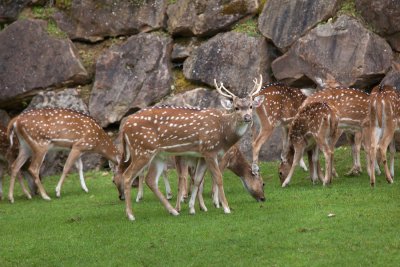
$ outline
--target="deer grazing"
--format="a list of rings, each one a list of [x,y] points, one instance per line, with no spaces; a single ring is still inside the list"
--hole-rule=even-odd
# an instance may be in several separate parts
[[[259,172],[254,173],[250,164],[240,150],[238,145],[234,145],[223,156],[219,163],[220,171],[222,172],[227,168],[240,178],[245,188],[253,198],[259,201],[265,201],[264,190],[264,182]],[[179,185],[185,187],[179,189],[176,206],[176,209],[179,213],[181,209],[180,203],[181,204],[183,198],[183,194],[187,191],[186,186],[188,173],[192,178],[191,182],[193,183],[193,178],[196,176],[195,169],[197,162],[193,163],[190,159],[186,159],[182,157],[176,157],[176,163],[179,176]],[[207,211],[202,194],[203,192],[204,180],[203,178],[199,188],[198,197],[201,209]],[[214,205],[219,208],[218,186],[214,182],[212,185],[212,193]]]
[[[10,121],[7,131],[7,135],[11,141],[15,133],[18,138],[19,144],[19,152],[18,156],[11,166],[11,176],[8,200],[13,204],[14,200],[13,193],[16,175],[27,160],[31,159],[28,171],[33,177],[42,198],[46,200],[50,200],[39,178],[39,171],[46,154],[52,148],[70,149],[70,153],[64,166],[63,172],[56,188],[56,196],[60,197],[61,187],[70,169],[76,160],[80,161],[80,156],[86,152],[94,152],[102,155],[114,164],[118,164],[119,160],[119,154],[110,137],[104,131],[94,119],[89,116],[69,109],[55,108],[44,108],[24,112]]]
[[[3,177],[5,170],[9,168],[12,162],[16,157],[18,153],[17,147],[15,146],[10,146],[10,143],[7,137],[7,128],[2,126],[0,126],[0,200],[4,199],[3,198]],[[21,185],[23,191],[27,198],[30,199],[32,198],[31,195],[24,185],[23,180],[21,174],[18,175],[18,180]],[[16,141],[15,139],[14,142]]]
[[[189,205],[190,211],[194,212],[194,203],[202,177],[201,175],[196,175],[203,172],[205,168],[209,169],[218,188],[220,201],[226,214],[231,212],[224,193],[222,176],[218,164],[218,154],[226,151],[243,136],[252,121],[252,108],[258,106],[263,100],[261,96],[252,98],[261,89],[262,81],[262,76],[260,81],[254,80],[254,88],[246,97],[240,98],[224,87],[222,83],[219,87],[214,79],[217,91],[226,98],[221,101],[222,105],[229,112],[224,112],[217,109],[199,109],[164,106],[144,109],[128,117],[120,132],[123,150],[123,159],[114,176],[114,180],[120,195],[120,199],[125,199],[126,209],[126,214],[129,220],[134,220],[131,203],[131,189],[132,179],[137,176],[148,166],[148,172],[145,179],[146,183],[159,199],[167,210],[174,215],[179,214],[170,204],[159,190],[156,181],[164,168],[165,160],[165,155],[179,155],[189,157],[201,158],[197,163],[195,180]],[[125,163],[130,161],[129,165]]]
[[[294,172],[295,167],[299,162],[305,150],[314,150],[314,154],[312,158],[313,163],[313,167],[310,166],[310,171],[313,170],[311,177],[314,183],[319,178],[321,178],[319,174],[314,172],[319,171],[317,162],[318,160],[318,148],[323,152],[325,159],[325,177],[322,179],[323,185],[331,183],[332,173],[334,146],[340,134],[338,130],[339,119],[338,114],[335,108],[330,106],[325,102],[313,102],[304,106],[295,117],[289,129],[289,140],[294,149],[294,154],[292,163],[287,176],[281,177],[282,187],[284,187],[288,185]],[[281,175],[283,167],[281,163],[280,170]],[[286,151],[290,154],[290,149]],[[284,164],[288,167],[289,163]],[[284,156],[287,158],[290,156],[286,155]]]
[[[370,96],[369,117],[369,141],[370,146],[369,149],[369,170],[373,170],[375,164],[377,153],[378,151],[382,164],[383,162],[386,179],[388,183],[393,183],[394,167],[394,153],[395,149],[393,140],[395,132],[400,130],[400,96],[397,90],[391,86],[385,85],[380,85],[374,88]],[[390,171],[387,163],[387,159],[386,155],[387,149],[391,143],[391,166]],[[371,186],[375,186],[375,174],[373,171],[369,171],[370,177],[370,182]]]
[[[262,88],[258,95],[264,97],[264,101],[260,106],[256,108],[256,116],[260,127],[257,134],[257,128],[253,124],[253,139],[252,143],[253,157],[253,163],[252,167],[254,172],[258,172],[258,163],[261,146],[266,142],[276,127],[282,126],[283,132],[282,142],[283,141],[282,155],[285,154],[288,147],[288,127],[291,122],[297,113],[300,107],[306,98],[300,89],[288,87],[280,83],[272,83],[262,87]],[[305,169],[304,164],[302,160],[301,163]]]

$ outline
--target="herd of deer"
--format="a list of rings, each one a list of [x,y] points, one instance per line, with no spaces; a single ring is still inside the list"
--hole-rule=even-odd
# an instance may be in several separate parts
[[[114,173],[113,181],[118,190],[120,199],[125,200],[126,214],[129,220],[134,220],[131,204],[131,188],[135,178],[140,177],[137,201],[141,200],[143,179],[171,215],[179,215],[181,202],[187,194],[187,178],[190,173],[193,182],[189,203],[189,213],[194,214],[196,197],[202,210],[207,210],[202,195],[204,174],[207,169],[211,172],[213,183],[213,202],[217,207],[221,204],[225,213],[231,213],[224,193],[222,171],[227,167],[242,179],[244,186],[257,201],[264,201],[264,184],[259,172],[258,161],[260,149],[277,126],[283,126],[283,143],[279,176],[283,188],[289,184],[295,168],[301,162],[303,154],[307,150],[311,181],[316,182],[319,178],[324,185],[331,183],[332,175],[337,175],[333,165],[334,146],[342,132],[348,133],[352,140],[353,162],[351,173],[361,172],[360,151],[363,146],[367,156],[367,167],[371,186],[375,185],[375,171],[379,172],[377,157],[383,165],[387,182],[393,183],[394,133],[400,126],[400,95],[394,87],[381,85],[374,88],[370,95],[359,90],[341,87],[332,81],[324,84],[325,89],[306,97],[300,89],[287,87],[279,82],[262,86],[262,76],[254,81],[254,88],[244,97],[239,97],[214,80],[216,90],[225,98],[220,102],[225,110],[187,107],[163,106],[147,108],[129,116],[122,126],[118,137],[119,148],[91,116],[67,109],[49,108],[25,111],[10,121],[7,128],[0,128],[0,160],[9,165],[11,176],[8,199],[12,203],[15,180],[17,175],[25,195],[30,199],[34,189],[29,190],[25,187],[20,170],[29,159],[28,170],[42,198],[50,201],[39,176],[40,168],[47,152],[52,148],[71,149],[56,189],[56,196],[60,197],[61,187],[72,165],[76,164],[79,170],[82,189],[87,190],[82,171],[81,155],[86,152],[98,153],[107,158]],[[158,179],[165,169],[166,159],[174,156],[178,177],[177,205],[173,207],[158,187]],[[253,123],[253,114],[260,127],[253,127],[253,163],[248,162],[236,144]],[[325,175],[322,174],[318,159],[319,149],[325,157]],[[391,143],[391,165],[389,170],[385,152]],[[3,177],[4,163],[0,167],[0,179]],[[2,197],[2,181],[0,180],[0,199]],[[167,195],[170,196],[170,187],[167,181]]]

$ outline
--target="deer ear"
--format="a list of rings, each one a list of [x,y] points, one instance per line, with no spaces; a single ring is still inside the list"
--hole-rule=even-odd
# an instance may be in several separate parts
[[[253,106],[255,107],[259,107],[264,100],[265,96],[264,98],[264,95],[260,95],[256,97],[253,99]]]
[[[231,110],[233,106],[233,102],[230,100],[225,98],[221,100],[221,104],[223,108],[225,108],[227,110]]]

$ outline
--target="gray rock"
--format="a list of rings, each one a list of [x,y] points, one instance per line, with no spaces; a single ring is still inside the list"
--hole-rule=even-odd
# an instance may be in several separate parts
[[[319,26],[312,30],[305,36],[299,39],[289,50],[286,54],[275,60],[272,64],[272,69],[275,76],[278,80],[286,80],[289,84],[306,76],[316,82],[318,78],[325,79],[328,75],[332,75],[338,82],[345,86],[365,87],[379,82],[390,68],[393,56],[392,50],[387,42],[382,38],[366,29],[360,22],[353,18],[346,16],[340,16],[334,23],[330,22]]]
[[[6,127],[7,127],[9,120],[10,122],[10,117],[8,113],[4,110],[1,110],[0,108],[0,125]]]
[[[379,34],[384,36],[395,50],[400,51],[400,0],[355,0],[356,8],[361,14],[367,23],[371,25],[375,32]]]
[[[90,114],[88,108],[84,103],[79,94],[77,90],[73,88],[70,88],[59,91],[46,91],[38,93],[32,100],[29,105],[27,109],[35,109],[47,107],[52,107],[67,108],[82,112],[86,114]]]
[[[80,61],[75,50],[74,46],[70,40],[66,39],[57,39],[48,35],[46,31],[46,22],[39,20],[18,20],[10,25],[0,33],[0,106],[10,105],[10,100],[16,101],[20,101],[27,95],[33,95],[37,89],[84,83],[87,81],[87,73]]]
[[[95,42],[102,40],[106,37],[112,36],[129,35],[156,30],[164,27],[166,19],[167,0],[140,0],[126,1],[104,0],[74,0],[69,10],[65,12],[59,12],[53,15],[59,27],[68,34],[71,39],[76,40],[81,40]]]
[[[125,116],[136,110],[146,107],[157,102],[169,93],[172,83],[172,76],[170,63],[170,59],[172,44],[172,39],[155,33],[144,33],[130,37],[126,42],[121,45],[115,46],[104,53],[98,60],[96,66],[96,73],[94,85],[91,94],[89,105],[90,114],[100,122],[103,127],[119,121]]]
[[[250,37],[244,33],[229,32],[219,34],[200,45],[184,63],[183,71],[186,78],[193,81],[207,84],[214,88],[214,78],[219,82],[223,82],[224,86],[229,89],[234,93],[240,96],[251,90],[254,86],[253,79],[258,78],[261,73],[264,81],[268,81],[270,78],[269,74],[270,70],[270,63],[275,56],[275,50],[264,38],[258,37]]]
[[[302,36],[319,23],[326,20],[334,15],[337,11],[342,1],[340,0],[321,0],[317,1],[313,0],[268,0],[264,6],[263,10],[259,17],[259,29],[262,34],[269,39],[281,50],[287,50],[298,38]]]
[[[19,13],[29,4],[30,0],[4,0],[0,1],[0,23],[11,22],[17,20]]]
[[[232,1],[220,0],[178,0],[176,3],[169,5],[167,10],[168,18],[168,31],[175,36],[210,36],[222,31],[229,29],[234,23],[250,15],[254,15],[257,11],[259,4],[257,0],[236,0]]]
[[[172,62],[179,63],[183,62],[184,60],[192,54],[192,52],[196,50],[201,43],[201,41],[197,38],[182,38],[180,39],[174,40],[173,50],[172,51],[171,58]]]

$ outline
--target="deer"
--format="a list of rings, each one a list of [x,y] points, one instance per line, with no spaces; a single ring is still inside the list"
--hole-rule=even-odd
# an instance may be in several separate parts
[[[369,108],[369,115],[368,120],[369,124],[367,128],[369,133],[369,152],[368,150],[369,160],[368,164],[371,171],[376,161],[377,152],[381,160],[384,166],[385,176],[388,183],[393,183],[394,169],[394,154],[395,150],[393,138],[394,138],[394,133],[400,131],[400,96],[397,90],[391,86],[381,84],[373,89],[370,97]],[[386,153],[388,146],[390,146],[391,156],[391,165],[389,170]],[[372,171],[369,172],[370,178],[370,184],[373,188],[375,185],[375,173]]]
[[[120,132],[120,136],[123,149],[121,162],[118,166],[113,178],[121,200],[125,199],[125,212],[129,220],[135,220],[132,210],[131,197],[131,189],[132,179],[137,176],[148,166],[148,170],[145,180],[147,184],[171,215],[179,215],[178,211],[172,207],[165,197],[158,189],[156,181],[164,168],[166,155],[184,156],[198,158],[191,198],[189,202],[189,213],[194,214],[194,204],[202,177],[201,173],[207,168],[211,173],[214,181],[217,185],[219,193],[219,199],[226,214],[231,212],[224,193],[222,176],[218,163],[218,154],[226,151],[242,138],[252,121],[252,108],[260,105],[263,96],[253,97],[262,87],[262,78],[260,74],[260,81],[254,79],[254,88],[244,97],[238,97],[227,89],[222,82],[219,86],[214,78],[214,82],[217,92],[225,97],[221,103],[226,112],[218,109],[205,109],[169,106],[164,106],[145,108],[134,114],[128,116]]]
[[[17,116],[10,121],[7,128],[7,135],[10,141],[16,134],[19,144],[19,152],[17,157],[11,166],[11,178],[8,198],[11,203],[15,203],[13,194],[16,175],[27,160],[30,158],[30,162],[28,170],[32,176],[41,196],[45,200],[51,200],[44,188],[39,177],[39,171],[47,152],[52,148],[70,150],[67,160],[64,166],[62,174],[56,188],[56,196],[60,198],[61,188],[63,183],[72,165],[78,160],[79,165],[82,166],[80,158],[83,153],[90,152],[99,153],[107,159],[113,164],[118,165],[120,157],[119,152],[109,136],[93,118],[88,115],[70,109],[60,108],[43,108],[26,111]]]
[[[314,184],[319,177],[322,181],[324,186],[331,183],[332,177],[333,156],[335,143],[340,135],[338,128],[340,118],[336,109],[325,102],[313,102],[302,107],[291,123],[289,130],[289,139],[290,143],[293,147],[294,152],[292,164],[286,177],[285,178],[281,177],[282,187],[286,187],[290,183],[294,170],[305,150],[313,150],[314,154],[312,158],[313,166],[315,166],[310,168],[314,173],[312,173],[311,178]],[[318,148],[323,152],[325,159],[325,176],[323,179],[320,174],[314,172],[316,171],[318,157]],[[290,154],[290,149],[286,151]],[[285,155],[286,159],[289,155]],[[320,170],[318,167],[318,173]]]
[[[253,123],[252,132],[252,149],[253,153],[252,158],[253,159],[252,168],[255,173],[258,172],[258,167],[259,155],[261,147],[269,138],[276,127],[282,126],[283,134],[282,139],[283,143],[281,157],[285,154],[288,148],[288,127],[298,111],[300,107],[307,97],[302,93],[301,89],[286,86],[283,84],[278,82],[276,83],[271,83],[264,85],[258,95],[264,97],[264,101],[260,106],[256,108],[256,119],[260,127],[258,131],[256,125]],[[303,169],[308,170],[302,158],[301,160],[301,165]]]
[[[10,146],[10,143],[7,137],[7,128],[3,126],[0,126],[0,200],[4,199],[3,198],[3,178],[5,170],[8,169],[12,162],[16,157],[18,153],[17,147],[15,146]],[[18,175],[18,180],[24,193],[28,199],[32,198],[31,194],[27,189],[24,184],[23,179],[20,173]],[[14,142],[16,141],[15,139]]]
[[[265,185],[259,172],[254,173],[251,165],[247,160],[244,154],[240,150],[240,149],[237,143],[225,153],[219,163],[220,171],[222,172],[227,168],[239,177],[248,193],[258,202],[265,201],[265,197],[263,189]],[[197,162],[193,163],[190,159],[186,159],[181,157],[176,157],[176,164],[178,172],[179,181],[178,184],[184,187],[179,190],[175,209],[180,213],[181,208],[180,204],[184,198],[183,194],[187,193],[186,184],[187,177],[190,173],[192,183],[195,176],[195,167]],[[204,178],[203,177],[199,188],[198,197],[201,210],[207,211],[203,197]],[[212,185],[212,191],[213,203],[218,209],[219,207],[218,187],[214,182]],[[204,176],[205,173],[201,174]]]

